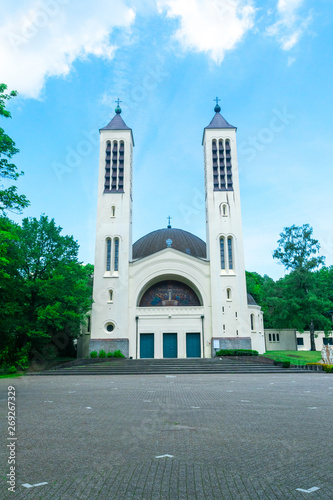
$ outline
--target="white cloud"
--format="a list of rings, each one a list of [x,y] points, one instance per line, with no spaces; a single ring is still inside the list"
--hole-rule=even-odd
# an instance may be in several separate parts
[[[70,72],[73,62],[78,58],[83,58],[90,55],[112,59],[117,46],[109,40],[113,30],[117,28],[129,29],[135,18],[135,12],[126,6],[122,0],[102,0],[95,2],[88,0],[25,0],[19,7],[11,6],[0,25],[0,42],[1,50],[0,55],[1,81],[5,82],[9,88],[18,90],[20,94],[27,97],[38,98],[48,77],[55,76],[65,76]]]
[[[277,9],[278,18],[277,22],[267,28],[266,33],[270,36],[276,37],[282,49],[287,51],[293,48],[299,41],[301,37],[308,27],[312,19],[311,13],[308,13],[306,17],[300,14],[299,11],[305,0],[278,0]]]
[[[252,28],[254,24],[255,9],[252,0],[159,0],[158,6],[161,13],[166,11],[168,17],[173,18],[180,18],[180,28],[176,31],[175,36],[176,40],[179,41],[184,49],[208,53],[215,63],[220,63],[224,58],[226,51],[233,49],[242,38],[246,32]]]
[[[300,7],[304,0],[278,0],[278,4],[277,7],[278,11],[282,14],[285,14],[294,13],[296,9]]]

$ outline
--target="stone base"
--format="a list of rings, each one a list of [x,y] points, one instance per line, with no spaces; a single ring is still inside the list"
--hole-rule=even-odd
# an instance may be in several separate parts
[[[211,344],[212,348],[212,357],[215,357],[217,351],[224,349],[252,349],[251,338],[249,337],[225,337],[223,338],[212,338]],[[214,345],[217,340],[219,343],[219,347],[215,349]]]
[[[124,355],[127,359],[129,356],[129,339],[90,339],[89,346],[89,353],[93,351],[97,351],[97,354],[100,350],[104,350],[106,353],[115,351],[120,350]]]

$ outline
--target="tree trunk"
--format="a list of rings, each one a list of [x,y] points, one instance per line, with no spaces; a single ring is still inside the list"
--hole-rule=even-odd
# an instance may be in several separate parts
[[[316,351],[315,342],[315,336],[313,320],[311,320],[310,327],[310,340],[311,346],[310,350],[312,351]]]

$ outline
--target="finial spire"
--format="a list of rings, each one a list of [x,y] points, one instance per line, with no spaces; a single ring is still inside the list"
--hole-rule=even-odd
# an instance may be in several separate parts
[[[120,101],[119,97],[115,102],[117,103],[117,107],[115,109],[116,114],[121,114],[122,111],[119,104],[123,101]]]
[[[214,99],[213,99],[216,103],[215,108],[214,106],[214,110],[217,114],[218,113],[221,111],[221,107],[219,106],[218,102],[222,100],[217,97]]]
[[[171,228],[171,221],[172,217],[170,216],[167,217],[168,221],[168,225],[167,228]]]

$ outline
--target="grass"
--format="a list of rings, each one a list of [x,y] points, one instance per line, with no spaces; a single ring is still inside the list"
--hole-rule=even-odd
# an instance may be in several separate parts
[[[15,378],[20,377],[24,374],[22,373],[16,373],[14,374],[4,374],[0,375],[0,379],[9,378]]]
[[[321,360],[321,351],[267,351],[263,356],[278,362],[289,361],[295,365],[305,365],[308,363],[313,363],[317,362]]]

